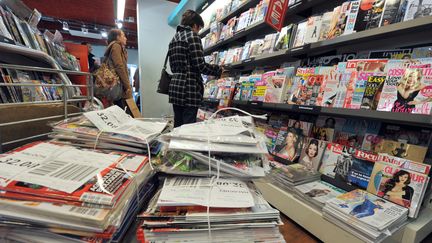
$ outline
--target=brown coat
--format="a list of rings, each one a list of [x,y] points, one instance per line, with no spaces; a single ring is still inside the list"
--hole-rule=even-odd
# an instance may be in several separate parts
[[[122,82],[124,90],[124,93],[123,98],[132,98],[131,95],[131,87],[128,74],[127,63],[127,58],[128,58],[126,49],[122,47],[122,46],[118,41],[114,41],[109,44],[104,54],[105,58],[110,58],[109,62],[115,70],[120,79],[120,82]]]

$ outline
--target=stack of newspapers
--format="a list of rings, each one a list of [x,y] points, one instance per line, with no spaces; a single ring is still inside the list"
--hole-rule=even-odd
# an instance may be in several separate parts
[[[151,197],[157,187],[152,181],[153,171],[146,156],[117,152],[104,152],[97,150],[89,150],[48,142],[35,142],[22,147],[0,156],[0,220],[1,227],[0,238],[13,242],[65,242],[88,241],[98,242],[107,241],[121,241],[137,214],[141,209],[141,205]]]
[[[95,148],[109,150],[123,151],[133,153],[146,153],[149,147],[156,147],[159,145],[154,139],[167,129],[168,122],[162,119],[135,119],[126,114],[119,106],[112,106],[104,110],[87,112],[81,116],[69,119],[53,124],[53,132],[50,136],[55,142],[87,148]]]
[[[319,180],[300,185],[294,187],[294,196],[305,202],[315,208],[321,211],[327,201],[347,192],[326,182]]]
[[[263,177],[266,168],[265,157],[267,151],[264,139],[258,136],[254,129],[252,117],[232,116],[197,123],[184,125],[174,129],[171,133],[166,133],[161,136],[161,141],[165,143],[165,151],[160,159],[157,163],[158,170],[171,174],[195,176],[212,175],[233,176],[239,178],[246,178]]]
[[[268,204],[252,183],[233,179],[189,177],[170,177],[165,179],[163,185],[151,200],[148,206],[137,218],[143,222],[137,232],[138,241],[156,242],[285,242],[277,227],[280,223],[279,212]]]
[[[287,165],[274,161],[270,162],[271,171],[267,175],[267,179],[282,188],[288,191],[292,191],[294,186],[318,180],[320,179],[320,173],[314,170],[310,170],[304,165],[299,163]]]
[[[376,196],[361,189],[358,189],[341,195],[327,201],[323,210],[323,214],[324,218],[337,225],[366,242],[378,242],[384,239],[388,236],[394,233],[407,222],[408,213],[408,209]]]

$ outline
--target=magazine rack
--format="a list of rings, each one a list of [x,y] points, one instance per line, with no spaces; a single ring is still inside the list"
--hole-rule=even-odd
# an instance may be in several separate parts
[[[416,47],[431,44],[430,39],[432,35],[432,16],[416,19],[340,36],[330,40],[324,40],[298,47],[264,54],[229,64],[227,69],[232,70],[232,74],[240,74],[253,70],[258,66],[272,68],[280,67],[282,63],[299,61],[311,56],[322,55],[337,55],[347,53],[375,50],[386,50],[394,48]],[[328,242],[361,242],[359,238],[323,218],[321,211],[311,207],[295,197],[290,193],[264,181],[256,181],[256,185],[262,192],[264,196],[272,205],[323,241]],[[354,110],[338,108],[316,107],[245,101],[232,101],[233,106],[250,109],[316,115],[322,115],[368,119],[404,125],[432,128],[432,115],[426,115],[395,113],[370,110]],[[424,207],[420,212],[418,218],[411,221],[384,242],[419,242],[432,232],[432,208]],[[276,32],[264,22],[258,22],[235,34],[231,37],[220,41],[204,49],[205,55],[210,55],[215,51],[222,51],[265,35]],[[340,5],[345,1],[304,0],[288,8],[286,14],[284,26],[304,20],[310,16],[330,10]],[[231,18],[238,15],[256,5],[259,1],[249,0],[218,21],[225,24]],[[426,192],[424,204],[429,204],[430,191]],[[203,37],[210,31],[207,27],[199,35]],[[204,10],[196,8],[199,13]],[[205,102],[210,104],[212,99]],[[209,5],[212,1],[207,1]]]
[[[76,106],[71,106],[71,104],[79,104],[89,100],[93,106],[93,82],[89,79],[92,74],[83,72],[62,70],[52,57],[42,52],[28,48],[2,43],[0,43],[1,63],[15,63],[13,64],[0,64],[0,68],[5,68],[17,70],[42,72],[47,73],[54,73],[59,75],[62,84],[50,84],[0,83],[0,86],[25,86],[58,87],[63,90],[63,96],[61,100],[56,100],[36,102],[5,103],[0,105],[3,114],[8,114],[14,112],[27,111],[26,114],[18,115],[15,112],[14,116],[8,115],[3,116],[0,125],[0,152],[3,152],[3,148],[12,148],[16,145],[22,144],[38,138],[46,137],[49,133],[49,128],[45,125],[49,121],[59,120],[82,114]],[[70,82],[67,75],[87,76],[87,85],[75,85]],[[86,96],[82,96],[76,92],[78,87],[87,87],[91,92]],[[10,137],[3,138],[1,129],[8,129],[7,133],[14,134]],[[53,109],[44,115],[36,111],[39,109]],[[37,112],[32,113],[32,108]],[[71,114],[70,110],[76,111]],[[29,118],[29,111],[31,114]],[[25,130],[29,128],[32,130]]]

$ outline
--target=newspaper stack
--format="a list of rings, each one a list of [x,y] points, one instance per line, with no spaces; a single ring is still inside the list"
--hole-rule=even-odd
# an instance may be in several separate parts
[[[107,153],[95,150],[86,150],[50,142],[35,142],[0,156],[0,191],[0,222],[4,228],[13,229],[14,234],[0,231],[0,236],[12,241],[25,242],[46,242],[55,238],[68,242],[66,238],[72,238],[76,240],[92,239],[97,240],[121,240],[136,215],[140,209],[140,205],[151,197],[153,192],[157,187],[152,183],[148,183],[153,174],[147,157],[138,155],[117,152]]]
[[[338,196],[326,202],[323,212],[324,218],[344,229],[366,242],[379,242],[395,232],[407,222],[408,209],[378,197],[360,189],[358,189]]]
[[[321,211],[327,201],[347,192],[343,190],[323,181],[319,180],[320,181],[316,181],[300,185],[294,187],[294,196],[307,203],[313,207]]]
[[[88,112],[79,117],[72,118],[53,124],[53,133],[51,136],[56,142],[86,148],[94,148],[129,152],[142,154],[147,152],[148,145],[156,148],[160,145],[154,139],[162,133],[167,127],[168,123],[161,119],[141,119],[143,120],[134,119],[128,115],[118,106],[112,106],[104,110]]]
[[[264,140],[259,137],[253,128],[252,117],[231,116],[197,123],[184,125],[178,128],[175,128],[172,132],[162,135],[162,141],[166,142],[166,147],[163,158],[157,164],[158,169],[163,172],[180,175],[185,174],[193,176],[212,175],[220,174],[218,175],[245,178],[255,178],[264,176],[265,164],[265,155],[267,151]]]
[[[279,212],[271,207],[254,187],[253,184],[233,179],[221,179],[213,180],[208,178],[188,177],[174,177],[165,179],[163,186],[155,195],[144,212],[137,216],[142,220],[142,225],[138,232],[138,240],[144,240],[148,242],[178,242],[182,241],[195,242],[285,242],[277,227],[280,223]]]
[[[299,185],[318,180],[320,179],[320,173],[314,170],[310,170],[304,165],[299,163],[288,165],[283,164],[275,161],[271,161],[270,164],[271,169],[267,176],[268,179],[280,187],[288,191],[293,191],[293,186]]]

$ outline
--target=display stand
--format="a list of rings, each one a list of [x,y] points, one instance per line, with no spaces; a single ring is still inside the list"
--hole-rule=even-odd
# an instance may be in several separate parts
[[[256,186],[261,192],[266,200],[284,214],[307,230],[321,240],[325,242],[339,243],[352,243],[363,242],[358,238],[332,223],[322,217],[322,212],[310,206],[301,200],[295,197],[290,193],[283,190],[278,187],[263,180],[254,181]],[[432,230],[432,210],[429,208],[424,208],[420,213],[418,218],[404,226],[391,236],[387,238],[384,242],[388,243],[392,242],[413,243],[421,242]]]

